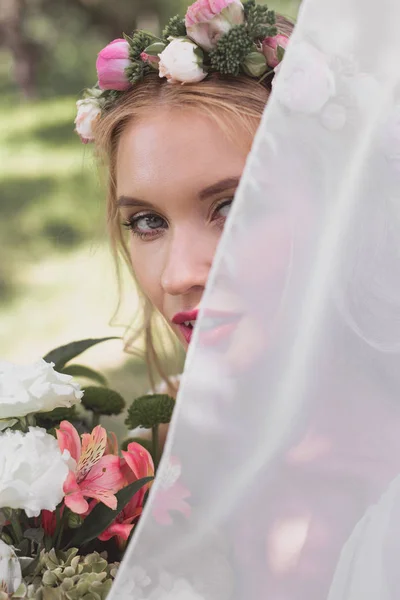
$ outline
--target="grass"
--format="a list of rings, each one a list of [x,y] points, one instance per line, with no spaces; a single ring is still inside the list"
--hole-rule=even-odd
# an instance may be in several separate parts
[[[104,194],[98,181],[98,175],[89,151],[81,145],[73,130],[75,98],[65,97],[31,104],[0,106],[0,251],[2,258],[0,265],[0,358],[21,363],[34,361],[52,348],[76,339],[124,334],[125,328],[109,326],[117,301],[115,271],[107,245],[104,219]],[[103,343],[82,356],[81,362],[106,373],[111,387],[117,389],[129,402],[147,390],[148,385],[143,361],[124,354],[121,341]],[[137,310],[137,295],[132,285],[127,296],[126,324]],[[120,418],[113,426],[121,436],[124,429]]]

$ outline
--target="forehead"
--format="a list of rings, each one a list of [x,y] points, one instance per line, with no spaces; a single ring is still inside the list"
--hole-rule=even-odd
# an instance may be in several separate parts
[[[243,145],[233,143],[231,135],[227,135],[214,119],[196,113],[194,109],[188,110],[157,110],[156,114],[150,115],[128,125],[121,136],[118,148],[116,170],[118,194],[133,194],[142,197],[153,190],[163,190],[164,195],[170,191],[176,193],[177,188],[194,191],[212,184],[223,177],[240,175],[243,169],[247,153]],[[246,137],[243,129],[237,134]]]

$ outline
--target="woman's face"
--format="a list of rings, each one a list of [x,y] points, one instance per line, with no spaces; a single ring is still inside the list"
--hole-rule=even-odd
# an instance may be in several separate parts
[[[248,151],[245,145],[234,144],[213,121],[190,110],[176,111],[157,109],[156,113],[126,127],[119,144],[117,159],[117,193],[121,219],[130,232],[130,254],[133,269],[141,289],[170,325],[186,349],[190,341],[193,323],[196,317],[217,246],[244,167]],[[245,139],[245,131],[238,131],[237,135]]]

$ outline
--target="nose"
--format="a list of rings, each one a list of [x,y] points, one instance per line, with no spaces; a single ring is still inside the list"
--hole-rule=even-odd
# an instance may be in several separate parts
[[[205,287],[211,267],[218,241],[212,233],[207,231],[200,231],[195,227],[185,225],[172,231],[166,250],[165,260],[161,280],[161,284],[164,292],[172,296],[186,295],[194,291],[202,291]]]

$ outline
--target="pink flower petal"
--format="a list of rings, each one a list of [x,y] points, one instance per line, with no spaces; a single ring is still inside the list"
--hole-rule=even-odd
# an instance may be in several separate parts
[[[121,489],[125,483],[125,479],[120,469],[120,460],[118,456],[108,455],[102,458],[97,464],[93,466],[85,478],[79,482],[79,487],[81,492],[85,497],[94,498],[105,504],[114,510],[117,508],[117,500],[114,494]]]
[[[127,41],[123,39],[119,38],[120,39],[116,39],[106,46],[99,54],[102,58],[107,59],[129,59],[129,45]]]
[[[68,450],[71,456],[74,460],[78,462],[81,454],[81,443],[79,435],[77,431],[73,425],[67,421],[62,421],[60,424],[60,428],[56,430],[56,432],[58,443],[61,453],[65,450]]]
[[[154,475],[154,464],[150,453],[142,446],[135,442],[133,442],[128,445],[127,451],[122,451],[122,454],[129,468],[130,468],[136,479],[140,479]]]
[[[77,467],[78,475],[78,480],[83,479],[86,475],[100,460],[104,454],[107,443],[107,432],[103,427],[98,426],[93,429],[92,434],[82,434],[82,446],[81,455],[79,459]]]
[[[128,42],[122,39],[117,39],[112,42],[99,53],[96,63],[96,67],[98,75],[99,87],[102,89],[111,89],[119,91],[123,91],[129,89],[131,85],[125,73],[126,68],[130,66],[131,62],[129,55],[130,51]]]
[[[66,506],[73,512],[77,514],[83,514],[88,510],[89,506],[83,495],[78,483],[77,482],[74,473],[70,472],[67,477],[66,481],[64,483],[63,489],[65,496],[64,501]]]
[[[107,443],[106,447],[105,454],[109,454],[118,455],[119,449],[118,441],[117,437],[114,432],[109,432],[107,438]]]
[[[133,524],[129,524],[119,523],[114,522],[101,534],[97,537],[101,541],[106,541],[110,540],[114,536],[121,538],[126,541],[128,539],[131,532],[134,526]]]

